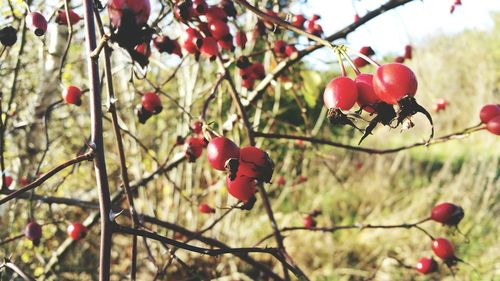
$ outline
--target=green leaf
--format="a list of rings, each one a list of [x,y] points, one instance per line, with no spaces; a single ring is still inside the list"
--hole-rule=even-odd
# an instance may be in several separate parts
[[[303,83],[301,89],[303,95],[306,103],[310,108],[315,107],[317,101],[322,89],[323,85],[323,80],[321,76],[318,72],[310,70],[305,70],[300,73],[303,80]]]

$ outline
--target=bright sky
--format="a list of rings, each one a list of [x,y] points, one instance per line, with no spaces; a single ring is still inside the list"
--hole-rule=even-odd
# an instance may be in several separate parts
[[[473,29],[486,30],[492,27],[494,23],[491,14],[495,12],[500,12],[500,0],[462,0],[462,6],[458,6],[452,15],[448,12],[454,0],[425,0],[412,2],[382,15],[374,19],[355,31],[347,38],[349,45],[357,48],[369,44],[377,52],[382,54],[391,53],[402,53],[407,43],[417,44],[433,34],[446,33],[456,33],[466,29]],[[353,21],[354,9],[350,0],[309,0],[306,6],[294,7],[293,12],[301,12],[308,16],[314,13],[321,15],[321,23],[326,34],[331,34]],[[360,17],[367,11],[378,7],[387,0],[367,0],[359,1],[353,0]],[[325,50],[314,53],[313,57],[325,59]]]

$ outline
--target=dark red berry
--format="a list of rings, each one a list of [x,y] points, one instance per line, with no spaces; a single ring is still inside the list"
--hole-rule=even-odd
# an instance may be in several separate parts
[[[208,6],[205,0],[193,0],[192,9],[193,7],[194,12],[198,15],[204,15],[208,9]]]
[[[296,26],[294,27],[302,28],[304,27],[304,23],[306,20],[306,18],[301,14],[296,14],[298,15],[294,15],[292,19],[292,25]]]
[[[240,149],[240,154],[238,170],[238,174],[256,179],[256,180],[264,182],[270,182],[274,169],[274,164],[268,154],[262,150],[256,147],[252,146],[247,146]]]
[[[26,225],[25,231],[24,233],[27,238],[37,244],[41,238],[42,234],[42,228],[37,222],[33,221]]]
[[[276,40],[275,42],[274,49],[274,53],[279,57],[285,57],[286,55],[286,51],[287,43],[281,40]]]
[[[227,23],[220,20],[216,20],[209,22],[209,28],[210,32],[214,38],[220,40],[224,40],[230,33]]]
[[[47,22],[45,18],[41,13],[37,12],[32,12],[27,15],[26,20],[26,25],[30,30],[34,32],[36,36],[40,36],[44,35],[47,29]]]
[[[55,22],[61,25],[67,25],[67,20],[66,11],[62,9],[60,10],[58,10]],[[70,23],[73,25],[77,24],[82,18],[71,9],[69,9],[69,15]]]
[[[374,107],[370,106],[380,102],[380,98],[375,94],[373,87],[373,75],[369,74],[358,74],[355,80],[358,92],[357,104],[364,110],[370,113],[374,112]]]
[[[234,179],[232,181],[229,174],[226,178],[226,183],[228,190],[229,194],[241,201],[246,202],[253,197],[256,191],[256,183],[253,178],[241,175],[239,169]]]
[[[355,58],[353,62],[356,67],[360,68],[365,66],[369,63],[366,60],[360,57],[356,57],[358,58]]]
[[[431,211],[431,219],[437,222],[442,223],[446,225],[457,225],[461,221],[464,216],[464,210],[460,206],[450,203],[444,202],[446,203],[441,203],[433,207]]]
[[[225,9],[215,6],[210,6],[205,14],[207,21],[208,22],[212,22],[217,20],[225,22],[227,22],[227,18],[228,16],[224,10]]]
[[[405,47],[405,51],[404,58],[407,59],[412,59],[412,46],[410,45],[406,45]]]
[[[146,58],[149,58],[151,55],[151,49],[149,43],[142,43],[140,44],[135,46],[134,50],[141,55]]]
[[[150,15],[151,10],[150,1],[148,0],[108,0],[108,11],[111,23],[113,28],[117,29],[121,26],[123,13],[127,13],[131,12],[134,17],[136,24],[139,26],[146,24]]]
[[[371,56],[375,54],[374,50],[369,46],[365,46],[363,47],[358,51],[362,54],[363,54],[367,56]]]
[[[298,51],[294,45],[287,45],[285,49],[286,56],[289,57],[298,53]]]
[[[143,96],[141,100],[142,107],[147,111],[151,113],[156,114],[160,113],[162,110],[162,106],[161,101],[159,97],[156,93],[150,92],[146,92]]]
[[[169,54],[175,54],[179,56],[179,57],[183,57],[182,56],[181,48],[177,40],[173,40],[171,39],[167,36],[155,36],[153,39],[153,45],[157,48],[159,52],[165,52]]]
[[[215,209],[214,209],[208,205],[203,203],[198,206],[198,208],[199,212],[205,214],[215,213]]]
[[[233,39],[231,35],[228,35],[226,39],[222,40],[218,40],[217,42],[220,48],[221,48],[225,50],[232,51],[230,52],[234,51],[235,47],[234,49]]]
[[[191,126],[191,128],[195,134],[200,134],[202,131],[203,123],[200,121],[198,120],[194,122]]]
[[[323,95],[324,103],[328,109],[337,108],[343,110],[350,110],[353,106],[357,100],[358,96],[357,87],[355,82],[351,79],[347,77],[342,76],[333,79],[328,83],[326,87]]]
[[[74,222],[67,227],[67,232],[70,238],[73,240],[77,241],[83,238],[87,235],[88,230],[82,223],[78,222]]]
[[[13,178],[9,175],[7,175],[6,174],[5,179],[6,188],[9,188],[13,182]]]
[[[238,31],[235,36],[235,41],[237,46],[243,49],[245,48],[247,41],[247,39],[246,32],[242,31]]]
[[[201,54],[205,57],[210,59],[214,59],[219,53],[218,44],[217,46],[217,41],[212,37],[206,36],[208,37],[203,38],[202,45],[200,49]]]
[[[215,138],[210,141],[207,147],[207,157],[210,164],[213,168],[217,170],[224,171],[226,166],[227,161],[232,158],[239,159],[240,155],[240,150],[238,146],[232,141],[225,137],[221,136]]]
[[[201,155],[203,150],[204,144],[204,140],[203,140],[198,137],[190,137],[185,140],[184,147],[184,152],[185,154],[188,158],[189,162],[195,162]]]
[[[438,267],[438,265],[436,261],[432,258],[422,257],[418,262],[416,266],[417,271],[423,274],[427,274],[432,273],[437,271]]]
[[[64,100],[67,104],[73,104],[77,106],[80,106],[82,102],[81,98],[82,94],[81,90],[78,87],[74,86],[68,86],[67,89],[66,87],[62,93],[62,96]]]
[[[316,222],[314,218],[310,215],[308,215],[303,218],[303,224],[305,228],[310,229],[315,228],[316,226]]]
[[[488,123],[486,125],[487,130],[493,134],[498,135],[500,135],[500,116],[498,116],[488,121]]]
[[[443,238],[437,238],[432,241],[432,249],[435,254],[443,260],[446,261],[450,261],[456,259],[453,246],[451,242],[447,239]]]
[[[481,122],[486,124],[487,123],[494,118],[498,116],[500,116],[500,105],[498,104],[487,104],[483,106],[480,111],[480,118]]]

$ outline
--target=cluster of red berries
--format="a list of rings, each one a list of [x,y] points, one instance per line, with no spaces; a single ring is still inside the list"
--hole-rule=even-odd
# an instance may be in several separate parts
[[[354,105],[357,102],[361,109],[375,115],[365,130],[360,142],[369,135],[378,123],[392,127],[393,120],[397,120],[397,126],[406,122],[412,126],[410,117],[419,112],[423,113],[429,120],[432,126],[432,118],[428,112],[416,102],[415,96],[418,83],[415,75],[409,67],[399,63],[388,63],[378,67],[374,75],[361,73],[353,80],[346,76],[336,77],[329,82],[326,87],[323,96],[324,102],[329,111],[328,115],[331,122],[337,125],[350,125],[355,126],[351,120],[341,111],[349,111]],[[394,108],[394,104],[398,106],[397,114]],[[432,138],[434,129],[432,128],[431,138]]]
[[[207,149],[207,157],[210,164],[214,169],[221,171],[227,171],[226,182],[229,194],[237,199],[246,203],[255,202],[255,195],[257,183],[262,182],[270,182],[274,169],[274,164],[267,153],[260,149],[254,146],[248,146],[239,148],[234,142],[223,136],[213,138],[208,144]]]
[[[303,14],[296,14],[298,15],[294,15],[292,19],[291,24],[299,28],[304,29],[304,26],[307,32],[313,34],[317,36],[322,36],[323,32],[322,26],[316,22],[320,19],[320,15],[313,15],[310,19],[306,19]]]
[[[486,129],[493,134],[498,135],[500,135],[500,105],[498,104],[486,104],[488,105],[484,105],[480,111],[480,119],[482,123],[486,124]]]
[[[159,114],[162,110],[163,109],[162,104],[160,98],[156,93],[152,92],[145,92],[141,99],[141,106],[136,110],[136,114],[140,123],[143,124],[148,120],[151,116]]]
[[[453,13],[455,10],[455,8],[461,5],[462,5],[461,0],[454,0],[454,3],[451,5],[450,10],[450,14],[454,14]]]
[[[263,64],[259,62],[250,62],[246,56],[241,56],[236,63],[236,65],[239,69],[239,73],[242,79],[242,86],[247,89],[252,90],[254,86],[256,80],[264,79],[265,75],[265,70]]]
[[[42,226],[35,221],[32,221],[26,225],[24,233],[27,239],[31,240],[35,246],[39,245],[42,234]],[[78,222],[74,222],[67,226],[67,234],[71,239],[76,241],[81,239],[85,237],[88,231],[88,230],[82,223]]]
[[[430,219],[448,226],[457,226],[464,216],[464,211],[460,206],[446,202],[438,204],[432,208]],[[431,247],[435,255],[439,257],[448,266],[455,265],[457,261],[461,261],[455,255],[453,244],[446,238],[434,238],[431,243]],[[423,274],[428,274],[437,271],[438,265],[434,258],[422,257],[418,262],[416,266],[417,271]]]
[[[412,46],[410,45],[406,45],[405,47],[405,51],[403,56],[397,56],[394,60],[394,62],[400,63],[404,63],[405,60],[411,60],[412,58]]]
[[[274,52],[277,57],[282,58],[291,57],[297,54],[299,52],[298,51],[294,45],[286,43],[285,41],[281,40],[276,40],[275,43],[274,48]]]
[[[369,57],[373,56],[375,53],[373,49],[369,46],[364,46],[358,51],[362,54]],[[361,57],[358,57],[353,60],[353,61],[356,67],[360,68],[365,66],[369,63],[366,60]]]
[[[46,18],[39,12],[34,11],[27,14],[26,19],[26,26],[37,36],[42,36],[46,33],[48,24]],[[68,25],[66,11],[62,9],[58,10],[55,18],[55,22],[61,25]],[[78,23],[82,18],[71,9],[70,8],[69,14],[70,23],[73,25]]]

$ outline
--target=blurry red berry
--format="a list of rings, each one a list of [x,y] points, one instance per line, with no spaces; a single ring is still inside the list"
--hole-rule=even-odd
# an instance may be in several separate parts
[[[62,96],[64,100],[67,104],[73,104],[77,106],[80,106],[82,102],[81,98],[82,94],[81,90],[77,87],[71,85],[64,89],[63,93],[62,91]]]
[[[233,39],[231,35],[228,35],[226,39],[222,40],[218,40],[217,42],[220,48],[224,49],[225,50],[232,51],[230,52],[234,51],[234,46],[233,42],[232,38]]]
[[[238,146],[228,138],[222,136],[215,138],[210,141],[207,147],[207,157],[210,164],[213,168],[217,170],[224,171],[225,169],[227,160],[234,158],[239,159],[240,155],[240,150]]]
[[[169,54],[175,54],[179,56],[179,57],[183,57],[182,56],[181,48],[177,40],[173,40],[171,39],[167,36],[155,36],[153,39],[153,45],[157,48],[159,52],[165,52]]]
[[[156,93],[152,92],[148,92],[143,95],[143,96],[141,100],[142,107],[146,110],[151,113],[156,114],[160,113],[162,110],[162,106],[161,101],[159,97]]]
[[[298,15],[294,15],[292,19],[292,25],[294,25],[294,26],[302,29],[304,27],[304,23],[306,20],[306,18],[301,14],[296,14]]]
[[[286,180],[284,176],[282,175],[278,178],[277,183],[277,185],[280,186],[284,186],[286,184]]]
[[[286,56],[286,51],[287,43],[281,40],[276,40],[275,43],[274,48],[274,52],[278,57],[282,57]]]
[[[19,182],[21,186],[25,186],[31,183],[29,179],[27,178],[29,177],[23,176],[22,176],[20,180],[19,181]]]
[[[422,257],[418,262],[416,266],[417,271],[423,274],[427,274],[432,273],[437,271],[438,265],[436,261],[431,257],[431,258]]]
[[[342,76],[333,79],[328,83],[326,87],[323,95],[323,99],[325,104],[328,109],[337,108],[344,110],[350,110],[355,103],[358,97],[357,87],[355,82],[351,79],[347,77]]]
[[[297,182],[300,184],[301,183],[303,183],[307,181],[307,177],[302,175],[301,174],[298,178]]]
[[[371,56],[375,54],[374,50],[369,46],[363,46],[359,51],[360,53],[365,55],[367,56]]]
[[[124,10],[130,11],[134,17],[137,25],[141,26],[147,23],[151,11],[150,0],[108,0],[108,11],[111,23],[113,28],[117,29],[120,27],[123,14]]]
[[[66,12],[63,8],[62,10],[58,10],[55,22],[61,25],[67,25],[67,21]],[[82,18],[71,9],[69,9],[69,15],[70,23],[73,25],[77,24]]]
[[[295,54],[299,52],[298,51],[294,45],[287,45],[285,49],[286,56],[290,57]]]
[[[498,135],[500,135],[500,116],[498,116],[488,121],[488,123],[486,125],[487,130],[493,134]]]
[[[380,102],[380,98],[375,94],[373,87],[373,74],[362,74],[364,73],[357,75],[355,81],[358,92],[357,104],[364,110],[370,113],[374,112],[374,107],[370,106]]]
[[[7,175],[6,174],[5,179],[6,188],[9,188],[13,182],[13,178],[9,175]]]
[[[185,140],[184,147],[184,152],[185,154],[188,158],[189,162],[195,162],[201,155],[203,150],[204,144],[204,140],[203,140],[198,137],[190,137]]]
[[[77,241],[84,238],[87,234],[88,230],[84,225],[79,222],[74,222],[68,226],[67,229],[67,233],[71,239]]]
[[[449,102],[446,99],[440,98],[438,99],[437,99],[435,104],[434,105],[434,109],[437,113],[438,112],[442,110],[445,110]]]
[[[359,21],[360,18],[358,14],[355,14],[354,17],[354,21],[355,23]]]
[[[354,65],[359,68],[366,66],[369,63],[366,60],[360,57],[358,57],[353,60]]]
[[[274,164],[268,154],[262,150],[254,146],[247,146],[240,149],[240,154],[238,170],[238,174],[256,179],[256,180],[264,182],[270,182],[274,169]]]
[[[487,123],[494,118],[498,116],[500,116],[500,105],[498,104],[487,104],[483,106],[480,111],[480,119],[482,123]]]
[[[442,223],[446,225],[453,225],[451,226],[457,225],[461,221],[464,216],[464,210],[460,206],[450,203],[444,202],[446,203],[441,203],[433,207],[431,211],[431,219],[437,222]]]
[[[397,56],[394,60],[394,62],[399,63],[403,63],[405,61],[405,57],[401,56]]]
[[[242,80],[242,87],[247,88],[245,89],[252,90],[253,88],[255,83],[255,79],[251,78],[247,78]]]
[[[410,45],[406,45],[405,48],[405,53],[404,55],[405,59],[412,59],[412,46]]]
[[[44,35],[47,29],[47,22],[45,18],[41,13],[37,12],[30,12],[26,17],[26,26],[32,31],[33,31],[36,36],[40,36]]]
[[[453,246],[451,242],[447,239],[443,238],[437,238],[432,241],[432,249],[435,254],[443,260],[445,261],[449,261],[455,259],[455,255]]]
[[[145,58],[149,58],[151,55],[151,49],[149,43],[142,43],[140,44],[135,46],[134,50],[138,53],[145,57]]]
[[[42,228],[37,222],[33,221],[26,225],[24,233],[26,237],[30,240],[34,242],[34,244],[38,244],[39,240],[41,239],[42,233]]]
[[[303,218],[303,224],[305,228],[310,229],[315,228],[316,226],[316,222],[314,218],[310,215],[308,215]]]
[[[219,53],[218,44],[217,46],[217,41],[212,37],[206,36],[208,37],[203,38],[202,45],[200,49],[201,54],[207,58],[212,59],[214,59]]]
[[[198,208],[199,212],[204,214],[215,213],[215,209],[213,209],[213,208],[206,204],[203,203],[198,206]]]
[[[205,0],[193,0],[192,9],[193,7],[194,12],[198,15],[204,15],[207,11],[208,10],[208,6]]]
[[[203,125],[201,121],[198,120],[192,123],[191,128],[195,134],[199,134],[203,131],[202,130]]]
[[[452,5],[450,8],[450,12],[449,10],[450,14],[454,14],[453,13],[455,9],[455,5]]]
[[[205,14],[206,19],[207,17],[207,22],[212,22],[217,20],[225,22],[227,22],[227,18],[228,16],[224,9],[216,6],[210,6]]]
[[[209,28],[210,32],[215,39],[220,40],[224,40],[230,33],[227,23],[220,20],[216,20],[209,22]]]
[[[246,32],[242,31],[238,31],[235,36],[236,45],[241,48],[244,49],[246,45],[247,41],[247,39]]]

